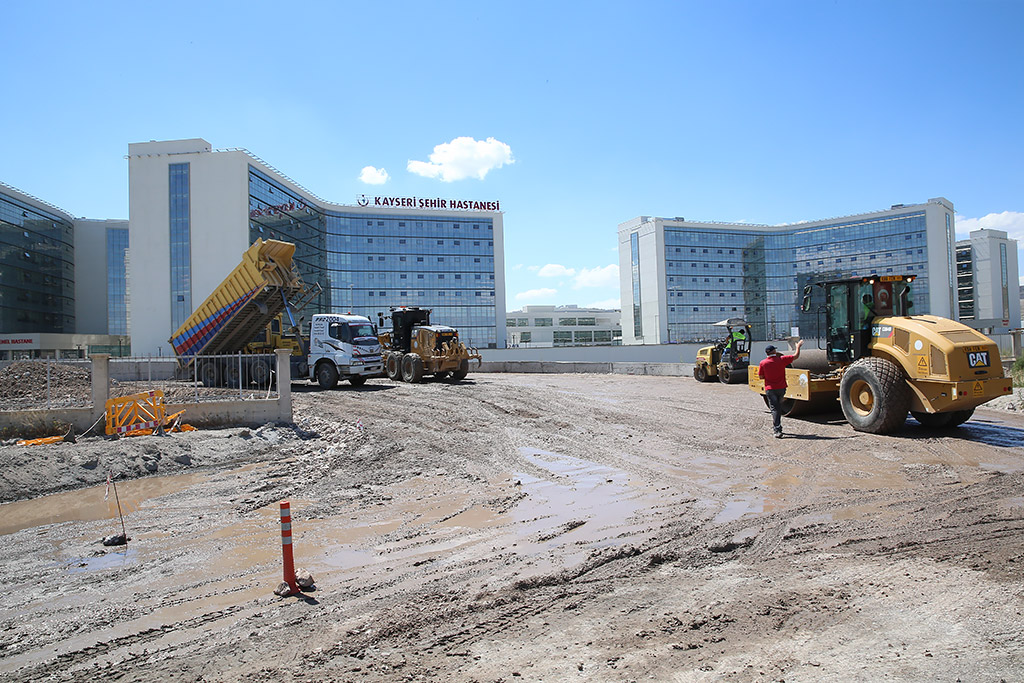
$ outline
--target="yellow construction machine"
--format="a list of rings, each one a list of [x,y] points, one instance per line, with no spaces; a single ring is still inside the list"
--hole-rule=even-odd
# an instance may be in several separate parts
[[[694,376],[698,382],[711,382],[717,379],[722,383],[729,384],[742,382],[746,379],[750,353],[751,329],[747,322],[739,318],[730,318],[713,324],[727,329],[726,337],[714,345],[700,348],[695,359]]]
[[[787,368],[788,386],[783,406],[786,415],[796,415],[836,408],[837,399],[845,418],[858,431],[883,434],[897,430],[905,423],[908,412],[925,427],[954,427],[969,420],[976,407],[992,399],[1012,392],[1011,379],[1004,376],[998,346],[984,334],[953,320],[930,315],[911,315],[914,276],[878,276],[821,282],[805,287],[802,310],[810,313],[814,286],[824,289],[825,302],[817,311],[818,322],[824,315],[825,331],[817,336],[823,341],[827,364],[817,372],[807,368]],[[749,369],[749,388],[763,394],[763,381],[758,378],[756,366]]]
[[[389,378],[413,383],[420,382],[425,374],[432,374],[438,379],[444,379],[450,376],[455,381],[462,381],[469,373],[469,361],[475,359],[479,364],[482,358],[477,349],[465,346],[459,339],[457,330],[452,327],[430,323],[430,309],[403,306],[390,308],[392,331],[379,334],[385,372]],[[385,329],[384,313],[379,313],[379,329]]]

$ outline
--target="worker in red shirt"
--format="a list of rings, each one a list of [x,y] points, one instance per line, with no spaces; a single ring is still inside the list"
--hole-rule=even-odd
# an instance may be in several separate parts
[[[781,405],[787,386],[785,371],[798,357],[804,340],[798,340],[795,346],[795,353],[791,355],[783,355],[779,353],[774,345],[768,345],[765,349],[767,357],[759,363],[758,372],[758,377],[764,380],[765,395],[772,414],[774,434],[775,438],[782,438],[783,434],[781,424]]]

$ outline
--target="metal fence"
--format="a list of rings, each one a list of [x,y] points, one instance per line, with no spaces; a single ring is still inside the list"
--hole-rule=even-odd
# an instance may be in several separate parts
[[[273,354],[249,355],[237,354],[228,356],[199,356],[178,361],[167,357],[135,357],[111,358],[109,362],[108,397],[116,398],[153,390],[163,390],[166,403],[189,403],[237,400],[274,399],[278,397],[276,360]],[[66,359],[27,359],[0,362],[0,411],[81,408],[92,406],[92,360]]]
[[[236,354],[232,355],[209,355],[184,357],[179,361],[165,357],[129,357],[110,360],[110,398],[156,389],[163,390],[166,403],[206,402],[211,401],[268,399],[278,398],[276,360],[273,354]]]

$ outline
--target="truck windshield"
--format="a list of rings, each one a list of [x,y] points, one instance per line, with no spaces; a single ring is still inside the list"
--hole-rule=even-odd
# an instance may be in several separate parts
[[[364,347],[377,346],[378,340],[375,327],[370,323],[351,323],[348,325],[353,345]]]

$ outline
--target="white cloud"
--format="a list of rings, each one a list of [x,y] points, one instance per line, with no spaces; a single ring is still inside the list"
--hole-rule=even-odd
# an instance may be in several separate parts
[[[602,267],[596,267],[591,269],[583,268],[575,278],[574,289],[590,287],[617,287],[619,284],[619,266],[616,264],[612,264]]]
[[[955,226],[958,237],[962,239],[967,239],[971,231],[981,229],[992,229],[1005,231],[1010,238],[1015,239],[1019,242],[1024,242],[1024,212],[1004,211],[1000,213],[990,213],[981,218],[970,218],[959,215],[956,216]]]
[[[588,308],[611,309],[621,309],[620,298],[615,298],[613,299],[609,299],[593,302],[585,305]]]
[[[541,277],[570,277],[575,275],[575,269],[570,268],[557,264],[547,264],[537,270],[537,275]]]
[[[372,185],[380,185],[386,183],[389,179],[389,175],[385,169],[378,169],[373,166],[367,166],[362,169],[359,178],[359,180],[364,183]]]
[[[407,165],[407,170],[415,174],[430,178],[439,178],[443,182],[451,182],[473,177],[483,180],[488,172],[514,162],[510,146],[492,137],[483,142],[465,136],[456,138],[450,142],[437,145],[429,158],[429,162],[410,160]]]
[[[518,293],[514,297],[516,301],[521,301],[525,302],[530,301],[549,300],[557,294],[557,290],[548,288],[539,288]]]

